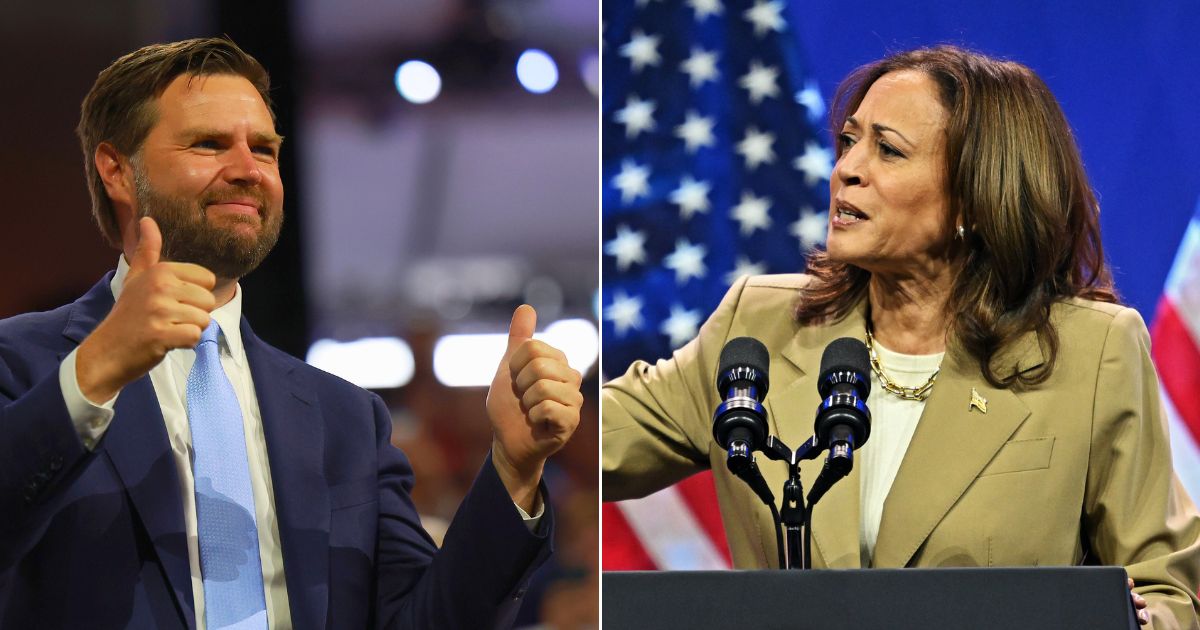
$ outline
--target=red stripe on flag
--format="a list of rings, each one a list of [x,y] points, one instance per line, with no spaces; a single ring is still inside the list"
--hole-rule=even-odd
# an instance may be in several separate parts
[[[729,567],[733,565],[722,521],[712,473],[710,470],[687,478],[675,486],[677,490],[714,546],[722,555]]]
[[[602,508],[602,570],[658,570],[657,566],[641,544],[635,532],[629,525],[621,511],[615,503],[603,503]]]
[[[1194,442],[1200,445],[1200,352],[1197,348],[1197,340],[1193,339],[1171,300],[1164,296],[1160,301],[1154,323],[1151,330],[1152,342],[1151,353],[1164,388],[1167,392],[1180,418],[1190,431]]]

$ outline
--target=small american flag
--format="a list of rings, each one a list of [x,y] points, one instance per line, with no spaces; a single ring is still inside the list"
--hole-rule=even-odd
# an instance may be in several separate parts
[[[802,271],[806,251],[823,243],[827,228],[828,182],[835,157],[826,132],[826,104],[814,80],[806,72],[792,24],[796,17],[784,0],[620,0],[604,3],[603,152],[603,282],[604,369],[608,376],[620,375],[633,360],[663,358],[692,338],[734,279],[741,275]],[[728,565],[728,553],[716,514],[710,476],[705,475],[643,500],[605,507],[605,568],[715,568]],[[665,504],[685,506],[686,523],[661,521],[673,512]],[[620,532],[628,532],[634,552],[623,552]],[[643,557],[647,559],[631,563],[620,558]]]
[[[1173,463],[1176,471],[1193,499],[1200,499],[1200,202],[1187,229],[1165,286],[1151,330],[1152,356],[1159,374],[1170,425]]]

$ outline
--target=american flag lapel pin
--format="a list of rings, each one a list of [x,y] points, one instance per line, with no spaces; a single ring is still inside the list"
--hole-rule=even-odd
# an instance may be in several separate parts
[[[987,412],[987,399],[980,395],[975,388],[971,388],[971,398],[969,407],[969,411],[973,409],[978,409],[981,413],[986,414]]]

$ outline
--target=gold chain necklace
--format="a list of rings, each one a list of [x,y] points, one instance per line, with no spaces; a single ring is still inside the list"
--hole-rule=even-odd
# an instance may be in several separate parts
[[[866,332],[866,346],[868,350],[871,367],[885,390],[905,400],[923,401],[927,399],[930,394],[936,378],[940,371],[940,365],[928,379],[925,383],[917,387],[906,387],[898,385],[887,376],[884,372],[874,347],[874,339],[869,327]]]

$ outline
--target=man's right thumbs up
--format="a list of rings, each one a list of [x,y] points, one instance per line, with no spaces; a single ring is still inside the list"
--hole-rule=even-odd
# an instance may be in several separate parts
[[[76,376],[80,390],[88,400],[100,404],[110,400],[127,384],[145,375],[173,349],[194,347],[210,321],[210,313],[216,306],[213,290],[217,279],[210,270],[195,264],[161,260],[163,238],[155,219],[147,217],[139,220],[137,246],[127,258],[129,269],[112,311],[81,344],[76,353]]]

